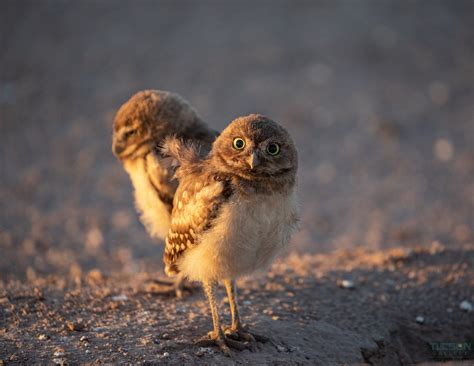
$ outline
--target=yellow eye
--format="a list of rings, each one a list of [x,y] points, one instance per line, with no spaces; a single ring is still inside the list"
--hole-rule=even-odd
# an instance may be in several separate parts
[[[280,152],[280,148],[279,144],[275,143],[270,143],[269,145],[268,143],[266,150],[269,155],[275,156],[279,154]]]
[[[246,140],[241,139],[243,138],[237,137],[233,139],[233,146],[236,150],[240,150],[244,149],[246,144],[245,141]]]

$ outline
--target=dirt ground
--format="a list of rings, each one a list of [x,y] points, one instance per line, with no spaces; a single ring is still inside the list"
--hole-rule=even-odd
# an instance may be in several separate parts
[[[215,349],[196,347],[193,342],[211,328],[207,302],[197,287],[181,301],[165,291],[169,289],[157,281],[159,275],[152,273],[120,274],[108,276],[96,270],[88,273],[76,273],[66,277],[53,275],[24,283],[18,280],[7,282],[0,294],[3,316],[0,323],[2,341],[0,351],[5,363],[110,363],[229,364],[311,364],[323,365],[363,363],[389,365],[406,364],[446,358],[470,358],[474,353],[463,349],[457,353],[439,354],[432,349],[434,343],[449,342],[459,343],[473,342],[474,320],[471,313],[460,308],[460,301],[472,297],[474,245],[451,250],[438,244],[426,249],[405,250],[401,248],[372,252],[363,249],[336,251],[329,255],[291,255],[276,264],[265,278],[241,280],[240,302],[245,323],[258,332],[270,336],[270,341],[245,351],[234,351],[230,360]],[[229,322],[228,305],[221,293],[224,320]],[[354,287],[343,287],[348,280]]]
[[[472,359],[474,300],[474,37],[472,1],[367,1],[268,2],[108,1],[5,1],[0,6],[0,337],[0,364],[60,363],[281,364],[400,364],[464,359],[468,365]],[[134,92],[148,88],[172,90],[185,96],[214,128],[220,129],[237,116],[259,111],[284,125],[294,137],[299,150],[299,191],[302,213],[301,228],[294,237],[289,250],[266,275],[240,280],[242,313],[247,324],[272,339],[252,351],[234,352],[231,360],[212,349],[200,349],[192,343],[210,329],[211,323],[203,293],[196,287],[184,300],[176,300],[162,283],[162,246],[148,237],[134,211],[130,181],[111,153],[111,122],[116,109]]]

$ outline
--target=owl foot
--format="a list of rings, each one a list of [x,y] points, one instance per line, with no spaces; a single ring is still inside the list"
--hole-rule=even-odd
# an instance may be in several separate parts
[[[247,342],[241,342],[243,341],[233,339],[226,336],[221,332],[217,334],[214,332],[209,332],[208,335],[196,341],[194,345],[201,347],[208,347],[217,346],[226,356],[230,357],[231,355],[230,348],[232,348],[240,351],[251,348]]]
[[[174,281],[173,286],[176,298],[181,299],[185,298],[187,296],[184,294],[192,294],[195,289],[192,286],[188,281],[182,278],[178,278]]]
[[[181,299],[185,298],[197,290],[197,287],[192,286],[188,281],[181,278],[177,278],[169,280],[163,279],[154,279],[147,287],[147,291],[149,291],[156,294],[160,294],[172,296],[174,295],[176,298]]]
[[[226,328],[225,327],[224,332],[226,336],[234,340],[254,343],[256,342],[265,343],[269,341],[268,337],[255,333],[248,331],[244,326],[234,327],[230,326]]]

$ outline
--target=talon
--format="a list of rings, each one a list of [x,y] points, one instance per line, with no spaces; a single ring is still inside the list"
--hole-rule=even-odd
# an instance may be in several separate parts
[[[228,346],[238,350],[241,351],[245,350],[250,348],[249,344],[247,344],[243,342],[229,338],[225,337],[225,342]]]
[[[224,331],[225,335],[230,338],[234,340],[243,341],[251,343],[259,342],[261,343],[265,343],[269,341],[269,338],[265,336],[254,333],[247,330],[246,328],[242,327],[238,327],[237,329],[232,327],[227,327]]]
[[[194,344],[199,347],[209,347],[216,346],[227,356],[231,356],[230,348],[232,348],[240,351],[251,348],[250,344],[245,342],[239,341],[241,340],[231,338],[226,335],[222,334],[222,333],[217,335],[213,332],[209,332],[207,336],[197,340]]]
[[[236,330],[231,328],[232,327],[226,327],[228,328],[223,328],[223,333],[224,331],[225,336],[235,340],[238,340],[239,338],[239,336]]]
[[[227,340],[218,338],[215,341],[220,350],[224,353],[225,356],[230,357],[231,355],[230,349],[229,348],[226,343],[227,343]]]
[[[256,342],[256,340],[252,333],[248,332],[239,332],[239,337],[245,340],[245,341],[252,342]]]
[[[211,347],[215,345],[216,345],[215,341],[208,338],[201,338],[194,342],[194,345],[200,347]]]
[[[267,343],[270,339],[269,337],[262,335],[254,333],[251,333],[251,334],[257,342],[263,343]]]

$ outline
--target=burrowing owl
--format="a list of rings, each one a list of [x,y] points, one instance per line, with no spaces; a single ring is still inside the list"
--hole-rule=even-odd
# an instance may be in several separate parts
[[[113,134],[113,152],[123,164],[124,168],[130,176],[134,188],[135,202],[142,222],[151,236],[164,239],[169,231],[174,196],[178,183],[173,178],[172,168],[163,164],[163,157],[159,149],[165,137],[172,135],[184,140],[199,143],[204,154],[209,151],[217,133],[209,128],[190,105],[182,98],[176,94],[165,91],[146,90],[139,92],[130,98],[118,111],[114,119]],[[181,280],[179,277],[176,286],[177,295],[181,293]]]
[[[173,157],[178,163],[176,177],[179,182],[174,198],[170,229],[166,239],[164,259],[167,274],[183,273],[188,279],[201,281],[209,300],[213,322],[213,331],[200,344],[216,343],[225,353],[229,353],[229,346],[243,350],[256,336],[242,328],[237,309],[235,278],[265,269],[280,250],[286,246],[297,221],[297,212],[295,202],[295,183],[297,167],[297,152],[290,136],[280,125],[262,115],[251,115],[235,119],[215,141],[209,154],[202,158],[193,145],[176,138],[166,138],[163,153]],[[223,281],[229,298],[232,323],[224,332],[221,328],[215,297],[215,287],[219,281]]]

